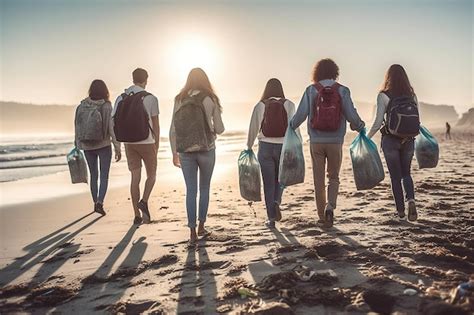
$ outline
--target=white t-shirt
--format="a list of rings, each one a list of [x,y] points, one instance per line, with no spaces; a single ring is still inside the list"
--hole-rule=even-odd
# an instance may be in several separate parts
[[[159,109],[158,100],[155,96],[150,94],[146,96],[143,100],[144,106],[148,114],[149,126],[153,128],[151,117],[159,116]],[[124,94],[138,93],[145,90],[141,86],[133,85],[125,90]],[[133,142],[133,144],[154,144],[155,140],[150,129],[148,138],[144,140],[137,142]],[[117,108],[118,103],[123,99],[121,95],[116,99],[112,115],[112,117],[115,113]]]

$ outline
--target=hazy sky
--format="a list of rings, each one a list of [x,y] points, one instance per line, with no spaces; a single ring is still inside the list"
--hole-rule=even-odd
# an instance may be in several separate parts
[[[148,90],[156,94],[161,101],[162,111],[168,111],[170,101],[182,86],[189,69],[194,66],[202,66],[209,75],[225,109],[242,103],[246,110],[256,103],[268,78],[273,77],[281,78],[287,96],[297,103],[309,82],[313,65],[319,58],[332,57],[340,66],[340,82],[350,87],[355,100],[374,102],[387,67],[394,62],[405,66],[419,99],[431,103],[456,105],[458,112],[465,111],[473,102],[473,1],[386,1],[382,0],[310,1],[182,1],[62,0],[1,0],[1,100],[39,103],[76,104],[84,97],[91,79],[100,78],[105,79],[114,98],[131,83],[131,70],[139,66],[146,68],[150,74]]]

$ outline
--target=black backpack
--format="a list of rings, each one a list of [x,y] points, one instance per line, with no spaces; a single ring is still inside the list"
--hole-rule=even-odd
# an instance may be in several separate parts
[[[141,92],[128,94],[124,93],[120,102],[118,103],[116,111],[113,117],[114,121],[114,131],[117,141],[124,142],[138,142],[147,139],[150,131],[154,132],[149,124],[149,116],[144,106],[143,101],[145,97],[152,94],[142,90]]]
[[[211,132],[203,104],[203,100],[207,96],[200,92],[199,94],[187,97],[183,99],[173,118],[176,137],[176,142],[177,152],[181,153],[186,152],[203,152],[211,150],[214,142],[214,136]]]
[[[399,96],[391,98],[388,94],[390,98],[387,108],[385,122],[384,133],[392,135],[401,138],[409,138],[414,137],[419,134],[420,120],[418,106],[413,96]]]

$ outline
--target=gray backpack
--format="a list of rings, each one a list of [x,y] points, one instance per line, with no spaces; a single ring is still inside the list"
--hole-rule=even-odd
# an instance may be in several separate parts
[[[79,141],[88,142],[98,142],[104,140],[103,121],[102,113],[101,113],[103,104],[101,105],[91,104],[88,102],[82,102],[78,107],[76,111],[75,126],[75,130],[76,136]]]
[[[179,108],[174,115],[174,123],[176,135],[176,144],[178,153],[189,152],[203,152],[211,150],[214,140],[214,136],[211,131],[208,122],[203,103],[204,98],[207,96],[201,93],[183,99]]]

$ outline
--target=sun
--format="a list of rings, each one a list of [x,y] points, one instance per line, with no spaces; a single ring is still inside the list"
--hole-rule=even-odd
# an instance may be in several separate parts
[[[169,66],[170,70],[174,75],[181,80],[185,79],[192,68],[199,67],[203,69],[207,72],[214,72],[217,58],[216,51],[211,42],[202,37],[196,36],[189,36],[178,39],[170,46],[170,50],[168,55],[169,59],[167,63]]]

